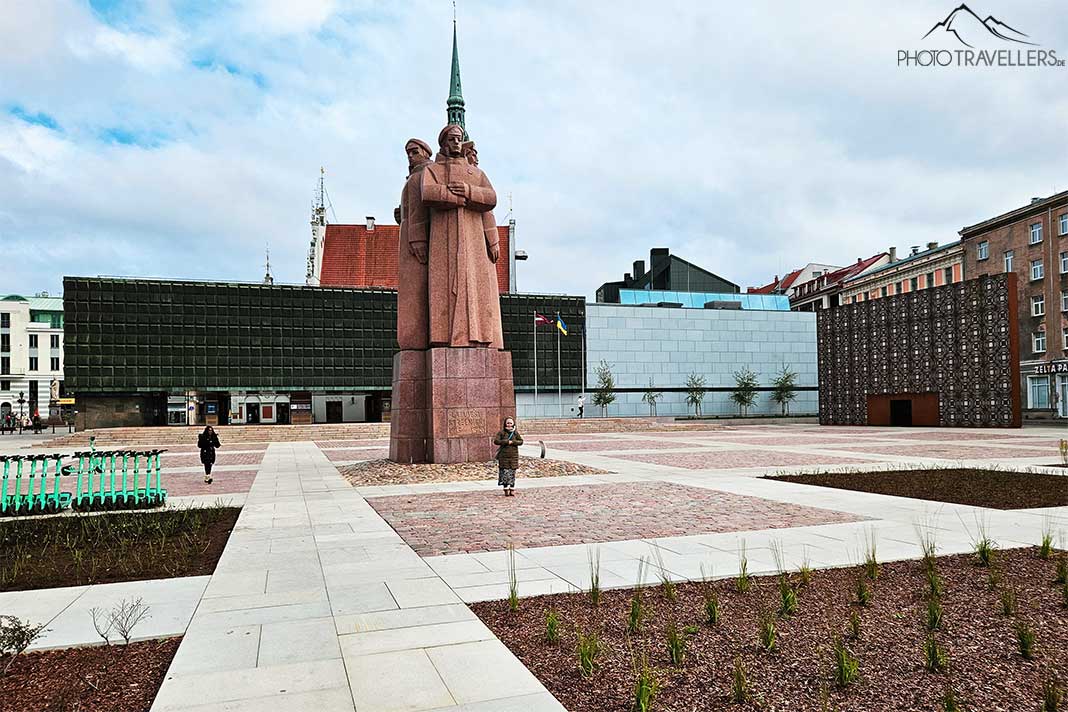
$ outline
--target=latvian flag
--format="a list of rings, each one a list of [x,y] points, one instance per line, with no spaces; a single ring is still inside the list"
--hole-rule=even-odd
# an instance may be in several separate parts
[[[555,320],[535,312],[534,315],[534,321],[535,325],[551,325],[555,324]]]

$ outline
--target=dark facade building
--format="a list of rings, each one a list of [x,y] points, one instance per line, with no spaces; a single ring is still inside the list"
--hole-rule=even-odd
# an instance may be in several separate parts
[[[396,324],[396,292],[384,289],[351,289],[278,285],[68,277],[64,281],[66,389],[75,396],[80,428],[122,425],[334,422],[388,419]],[[533,313],[560,314],[564,322],[583,330],[585,323],[585,299],[576,296],[501,295],[505,348],[512,351],[517,391],[533,388]],[[567,389],[581,387],[584,364],[580,339],[561,342],[560,377]],[[545,338],[538,343],[540,376],[545,382],[557,380],[556,342]]]
[[[1018,378],[1023,391],[1024,417],[1029,419],[1068,418],[1068,190],[1046,198],[1035,198],[1028,205],[962,229],[960,234],[964,247],[964,272],[969,276],[1015,273],[1018,292],[1015,321],[1020,334]]]
[[[825,425],[964,426],[1020,427],[1021,421],[1018,333],[1016,315],[1017,277],[1011,272],[820,310],[817,320],[820,423]]]
[[[623,280],[603,284],[596,290],[596,302],[601,303],[620,303],[620,289],[680,292],[694,292],[720,294],[735,294],[740,292],[739,286],[685,260],[669,253],[669,248],[653,248],[650,252],[649,270],[645,271],[645,262],[641,260],[633,262],[633,272],[624,274]]]

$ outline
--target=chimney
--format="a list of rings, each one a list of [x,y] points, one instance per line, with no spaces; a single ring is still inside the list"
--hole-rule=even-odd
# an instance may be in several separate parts
[[[369,232],[374,231],[375,227],[375,216],[366,216],[366,230]]]
[[[890,264],[897,261],[897,250],[896,246],[891,246],[888,251]]]
[[[633,282],[631,273],[624,273],[623,278],[624,285],[628,287],[631,286]]]
[[[1035,204],[1041,202],[1044,200],[1040,197],[1032,197],[1031,202],[1031,204]]]
[[[640,279],[644,275],[645,271],[645,262],[642,260],[638,260],[633,263],[633,276],[635,280]]]
[[[774,278],[774,284],[778,284],[780,280],[780,277],[777,273]]]
[[[910,256],[914,256],[918,254],[920,250],[920,246],[911,246],[911,249]]]
[[[937,241],[927,242],[927,250],[933,250],[937,248],[939,244]]]

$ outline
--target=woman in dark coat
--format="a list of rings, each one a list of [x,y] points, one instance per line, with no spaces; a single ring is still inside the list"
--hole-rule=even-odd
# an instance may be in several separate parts
[[[221,447],[219,439],[217,435],[211,426],[206,426],[205,430],[198,436],[198,446],[200,450],[200,458],[205,470],[204,481],[206,483],[211,484],[213,480],[211,473],[212,467],[215,462],[216,457],[215,450]]]
[[[493,443],[499,447],[496,458],[499,466],[499,472],[498,485],[504,487],[504,496],[514,496],[515,480],[516,474],[519,464],[519,448],[523,443],[523,439],[516,428],[514,419],[508,416],[504,421],[502,430],[495,435]]]

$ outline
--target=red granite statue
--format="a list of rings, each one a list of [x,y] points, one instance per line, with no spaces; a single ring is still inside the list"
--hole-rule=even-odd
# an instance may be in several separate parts
[[[428,287],[430,346],[504,348],[495,264],[500,256],[496,231],[490,233],[485,230],[484,215],[496,206],[496,194],[486,175],[463,155],[463,128],[451,123],[439,133],[439,158],[422,171],[421,198],[430,215]]]
[[[409,166],[409,176],[402,189],[400,205],[396,215],[400,228],[398,265],[397,339],[400,350],[425,350],[428,346],[429,329],[428,314],[428,253],[429,223],[427,209],[421,198],[421,184],[423,171],[430,162],[432,152],[430,146],[420,139],[412,138],[405,145]]]

